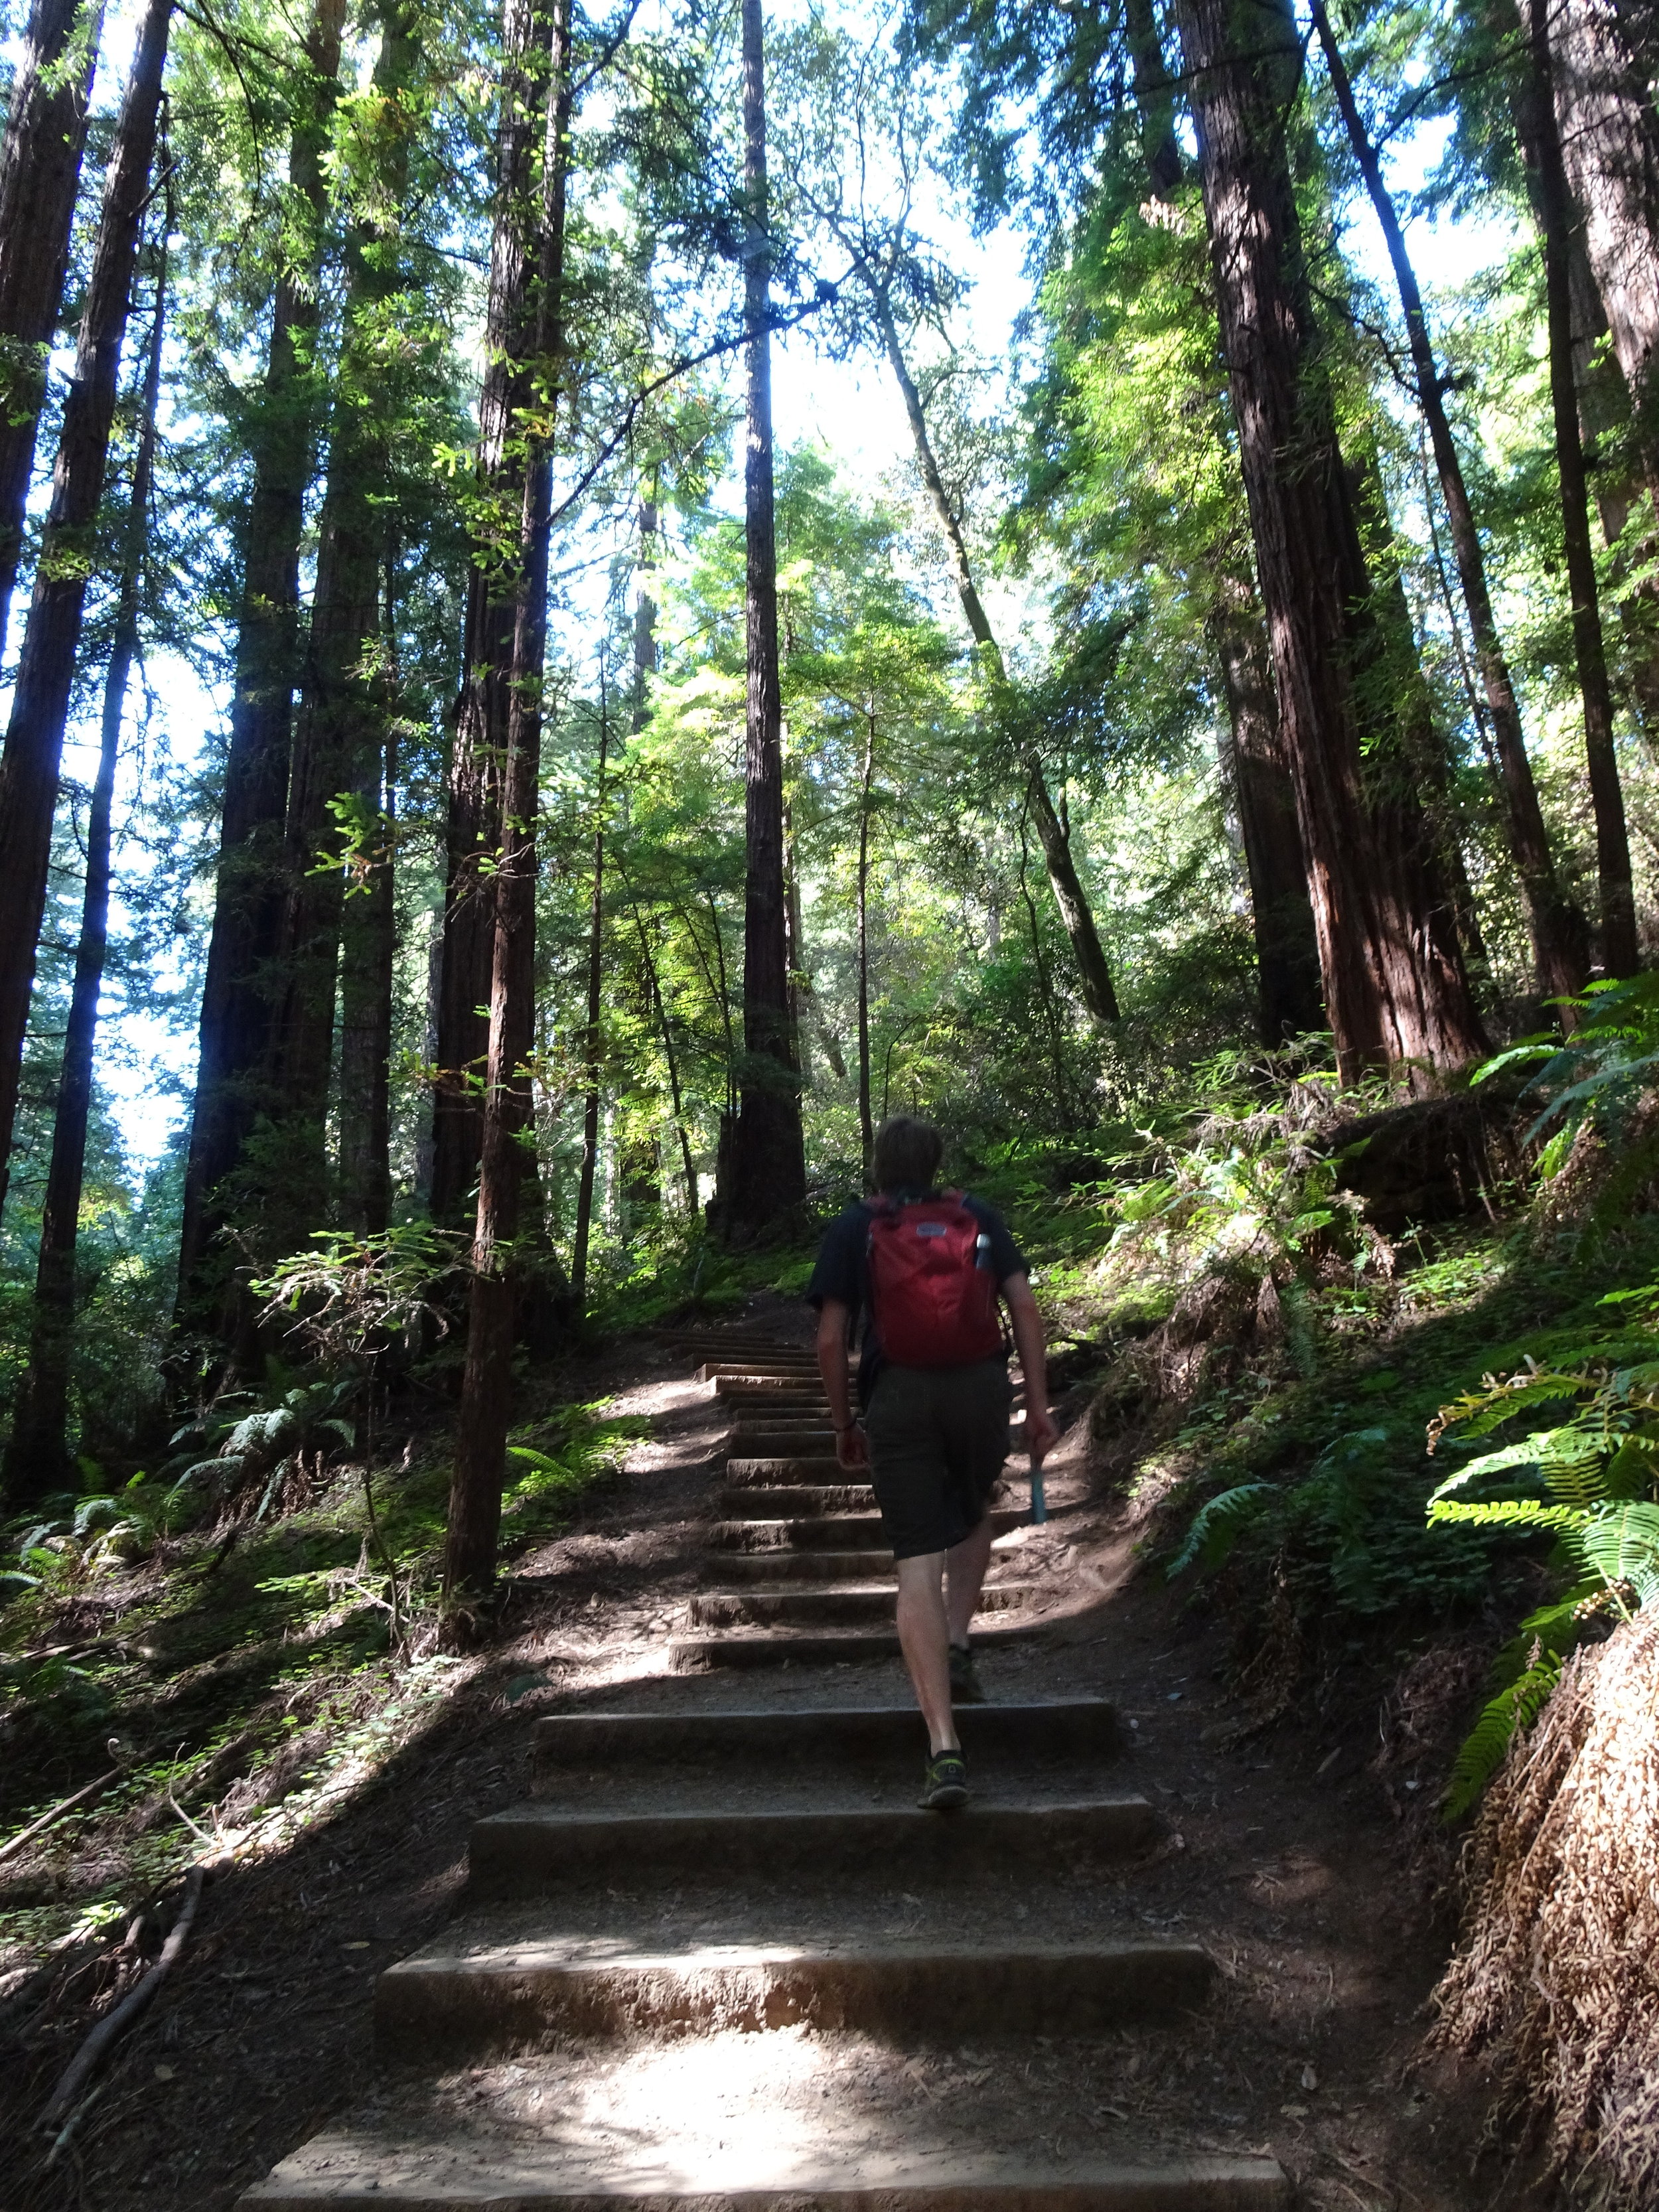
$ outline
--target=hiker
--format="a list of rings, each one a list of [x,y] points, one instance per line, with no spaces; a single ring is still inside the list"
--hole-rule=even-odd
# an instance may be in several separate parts
[[[884,1120],[875,1133],[871,1170],[877,1196],[848,1206],[824,1234],[807,1297],[820,1312],[816,1350],[836,1431],[837,1462],[848,1473],[866,1467],[897,1568],[897,1624],[902,1650],[931,1741],[921,1805],[940,1811],[963,1804],[969,1795],[952,1705],[981,1701],[969,1638],[994,1535],[989,1501],[1008,1454],[1011,1388],[997,1300],[1006,1303],[1025,1382],[1027,1443],[1035,1470],[1058,1437],[1048,1407],[1043,1333],[1024,1259],[995,1209],[967,1194],[934,1189],[944,1141],[930,1122],[902,1115]],[[865,1321],[858,1378],[861,1421],[850,1409],[846,1352],[860,1314]]]

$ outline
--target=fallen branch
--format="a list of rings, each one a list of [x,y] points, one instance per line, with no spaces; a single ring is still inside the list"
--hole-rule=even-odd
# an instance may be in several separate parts
[[[43,2129],[52,2129],[74,2104],[89,2078],[106,2053],[146,2010],[185,1947],[203,1890],[207,1868],[201,1862],[190,1868],[179,1913],[154,1965],[127,1996],[91,2029],[57,2084],[38,2124]]]
[[[57,1804],[0,1846],[0,1863],[3,1861],[58,1820],[60,1817],[99,1793],[125,1771],[118,1765]]]

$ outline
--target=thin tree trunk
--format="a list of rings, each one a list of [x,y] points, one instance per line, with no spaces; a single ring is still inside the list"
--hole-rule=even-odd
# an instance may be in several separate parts
[[[1018,827],[1020,850],[1019,886],[1027,913],[1039,999],[1048,1037],[1055,1109],[1061,1127],[1069,1128],[1071,1121],[1066,1088],[1061,1027],[1054,992],[1042,946],[1038,915],[1028,885],[1029,848],[1027,812],[1022,810]],[[884,1081],[883,1113],[886,1113],[887,1085]]]
[[[585,1097],[583,1146],[571,1271],[572,1293],[579,1318],[586,1316],[586,1285],[599,1133],[602,994],[604,937],[605,817],[607,761],[608,718],[602,666],[597,800],[593,837],[587,980],[586,1022],[584,1041]]]
[[[688,1216],[695,1220],[699,1206],[698,1183],[684,1108],[678,1065],[659,976],[637,902],[630,898],[630,911],[634,918],[650,996],[662,1039],[677,1135],[679,1143],[686,1182]]]
[[[863,1165],[868,1174],[873,1153],[873,1124],[872,1117],[868,924],[869,849],[877,720],[872,708],[867,712],[866,741],[860,786],[856,896],[858,1096]]]
[[[1234,787],[1251,898],[1252,926],[1256,947],[1261,1036],[1271,1049],[1325,1026],[1320,989],[1319,955],[1292,785],[1280,737],[1268,645],[1252,585],[1233,574],[1222,577],[1212,603],[1209,631],[1222,674],[1228,717],[1227,764]]]
[[[1650,486],[1659,497],[1659,118],[1636,60],[1619,0],[1524,0],[1523,24],[1532,52],[1536,94],[1554,118],[1563,181],[1582,216],[1583,243],[1610,327],[1614,351],[1630,393],[1636,441]],[[1577,228],[1566,212],[1565,228]]]
[[[1183,167],[1175,127],[1174,88],[1166,68],[1152,0],[1125,0],[1125,30],[1132,63],[1134,97],[1139,117],[1143,157],[1154,196],[1164,201],[1173,201],[1181,185]]]
[[[1602,964],[1610,976],[1630,976],[1639,964],[1632,872],[1615,744],[1613,708],[1589,520],[1588,491],[1572,362],[1572,315],[1569,243],[1571,212],[1552,94],[1547,0],[1520,0],[1527,10],[1530,72],[1524,102],[1523,150],[1532,158],[1546,280],[1551,392],[1573,640],[1583,713],[1588,774],[1595,825]]]
[[[1217,300],[1274,664],[1280,723],[1295,787],[1320,952],[1324,999],[1344,1082],[1372,1066],[1403,1063],[1428,1072],[1462,1067],[1486,1046],[1450,922],[1425,873],[1422,815],[1407,782],[1380,809],[1370,802],[1361,777],[1363,678],[1378,655],[1379,631],[1319,353],[1284,136],[1284,118],[1295,88],[1301,51],[1286,0],[1261,0],[1243,13],[1228,0],[1180,0],[1178,11],[1196,131]]]
[[[60,310],[84,143],[88,99],[101,29],[103,0],[34,0],[13,82],[3,148],[0,149],[0,647],[4,645],[8,615],[24,536],[25,514],[50,349]]]
[[[1121,1015],[1114,983],[1085,890],[1078,872],[1068,835],[1054,808],[1040,758],[1028,750],[1020,758],[1026,775],[1030,817],[1036,825],[1056,906],[1072,948],[1085,1006],[1096,1022],[1116,1022]],[[877,291],[872,301],[887,355],[903,400],[918,467],[945,544],[953,580],[965,618],[994,690],[1000,694],[1007,685],[1005,664],[975,582],[964,537],[945,489],[932,443],[919,391],[911,374],[888,298]]]
[[[153,475],[166,300],[166,223],[157,255],[155,313],[149,346],[139,434],[125,532],[112,646],[103,692],[99,764],[91,796],[86,836],[87,868],[82,920],[53,1128],[52,1146],[40,1226],[27,1376],[17,1405],[1,1485],[14,1510],[62,1486],[70,1475],[66,1436],[75,1306],[75,1265],[93,1086],[94,1047],[106,950],[111,875],[112,802],[127,687],[137,648],[143,564]]]
[[[643,730],[647,717],[650,678],[657,670],[656,620],[659,609],[654,593],[659,516],[654,496],[642,499],[640,512],[640,547],[634,623],[634,682],[631,727],[636,736]]]
[[[1384,234],[1401,301],[1421,409],[1427,425],[1502,773],[1508,840],[1519,878],[1540,994],[1547,1000],[1571,996],[1582,989],[1587,971],[1582,927],[1558,880],[1526,748],[1520,710],[1492,605],[1480,539],[1443,401],[1444,384],[1435,359],[1421,294],[1375,149],[1366,132],[1323,0],[1312,0],[1313,16],[1349,142]]]
[[[457,1640],[465,1640],[493,1588],[512,1401],[512,1358],[524,1145],[533,1123],[527,1061],[534,1040],[535,851],[550,528],[550,401],[561,372],[566,184],[572,104],[569,0],[555,0],[550,21],[526,0],[507,0],[494,270],[501,270],[514,310],[501,324],[517,334],[509,425],[524,456],[516,467],[520,521],[505,665],[477,672],[471,681],[506,717],[482,1139],[466,1355],[448,1512],[443,1594]],[[533,123],[543,117],[538,175]]]
[[[746,402],[745,488],[747,691],[745,745],[745,884],[743,1055],[738,1115],[729,1148],[730,1175],[717,1193],[726,1236],[750,1237],[771,1226],[805,1196],[805,1179],[799,1080],[792,1047],[787,908],[770,376],[770,225],[768,198],[763,0],[742,0]]]
[[[304,48],[313,80],[289,147],[289,180],[307,216],[304,253],[297,264],[285,264],[275,290],[266,371],[252,432],[253,478],[241,544],[243,568],[216,894],[199,1024],[199,1051],[180,1225],[179,1320],[229,1330],[241,1316],[238,1300],[223,1297],[215,1244],[227,1217],[220,1185],[240,1162],[244,1147],[265,1106],[273,1016],[271,980],[284,911],[283,864],[289,782],[294,688],[299,675],[297,621],[305,495],[311,479],[319,385],[311,358],[318,327],[328,122],[337,91],[345,0],[316,0]]]
[[[340,1176],[342,1214],[346,1225],[375,1234],[388,1226],[392,1199],[390,1070],[397,937],[396,891],[396,792],[398,774],[395,555],[387,551],[386,714],[382,747],[364,766],[357,793],[365,820],[373,824],[377,847],[364,861],[368,878],[348,895],[342,926],[340,1076]]]
[[[132,277],[156,136],[173,0],[148,0],[108,169],[74,375],[66,398],[52,489],[0,769],[0,1203],[9,1173],[25,1033],[45,897],[61,752],[80,640],[95,526],[104,486]]]

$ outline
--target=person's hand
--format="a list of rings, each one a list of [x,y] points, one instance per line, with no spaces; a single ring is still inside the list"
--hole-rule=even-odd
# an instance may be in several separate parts
[[[867,1442],[861,1425],[856,1422],[838,1431],[836,1437],[836,1457],[841,1468],[849,1471],[867,1467],[868,1462]]]
[[[1030,1462],[1033,1469],[1040,1468],[1044,1459],[1058,1441],[1059,1431],[1047,1407],[1028,1407],[1025,1416],[1025,1437]]]

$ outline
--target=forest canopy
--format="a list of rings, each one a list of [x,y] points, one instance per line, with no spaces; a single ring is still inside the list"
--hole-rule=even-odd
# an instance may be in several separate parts
[[[740,1253],[794,1237],[861,1186],[875,1122],[901,1107],[939,1118],[964,1169],[1023,1154],[1103,1160],[1230,1065],[1442,1093],[1516,1041],[1571,1033],[1590,986],[1635,976],[1655,939],[1659,738],[1659,157],[1650,23],[1621,0],[1364,4],[1227,0],[839,9],[343,0],[37,0],[12,34],[0,202],[0,589],[9,702],[0,785],[0,1388],[10,1512],[166,1461],[185,1420],[264,1404],[296,1359],[371,1380],[428,1360],[461,1402],[445,1579],[459,1618],[492,1582],[514,1375],[599,1317],[669,1310]]]

